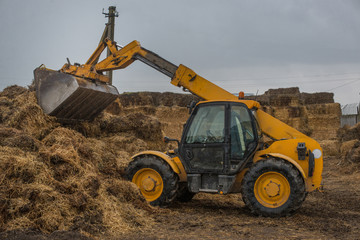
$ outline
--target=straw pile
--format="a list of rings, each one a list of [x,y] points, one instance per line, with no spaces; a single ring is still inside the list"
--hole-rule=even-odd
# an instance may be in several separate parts
[[[160,145],[162,135],[160,122],[154,118],[140,113],[132,113],[125,116],[114,116],[108,113],[101,115],[92,123],[85,122],[74,125],[62,125],[53,118],[44,114],[36,102],[35,93],[19,86],[11,86],[0,92],[0,231],[19,229],[37,229],[45,233],[50,233],[58,230],[77,231],[89,236],[97,236],[105,234],[112,235],[119,232],[140,231],[150,228],[153,223],[148,211],[154,211],[143,198],[134,184],[123,180],[123,171],[130,159],[130,155],[141,150],[147,149],[150,145]]]
[[[340,129],[339,128],[338,135],[339,139],[341,142],[340,153],[341,163],[351,172],[356,171],[360,171],[360,123],[359,123],[355,125],[351,127],[350,127],[346,125]]]
[[[129,93],[121,94],[118,100],[114,101],[105,111],[109,113],[120,116],[126,116],[130,114],[141,114],[145,115],[149,118],[153,118],[160,122],[162,134],[163,136],[167,136],[171,138],[180,139],[183,131],[183,126],[190,115],[186,107],[193,101],[199,101],[199,98],[191,94],[183,94],[164,92],[166,93],[150,92],[138,92],[136,93]],[[150,148],[166,151],[164,150],[177,148],[177,144],[172,142],[166,145],[162,144],[152,144],[148,142],[147,145],[152,147]]]

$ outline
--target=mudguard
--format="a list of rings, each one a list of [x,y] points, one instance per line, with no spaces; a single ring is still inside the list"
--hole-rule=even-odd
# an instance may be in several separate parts
[[[153,155],[158,157],[162,159],[169,164],[173,171],[178,174],[180,183],[181,182],[185,182],[187,177],[185,170],[179,158],[177,157],[172,158],[168,155],[165,153],[158,151],[143,151],[132,156],[131,159],[135,159],[137,157],[145,155]]]

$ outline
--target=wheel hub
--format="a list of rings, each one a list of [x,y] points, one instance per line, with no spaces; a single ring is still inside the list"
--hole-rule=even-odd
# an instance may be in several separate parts
[[[274,182],[271,181],[266,185],[265,190],[266,194],[270,197],[274,197],[279,195],[280,189],[280,184],[278,184]]]
[[[254,192],[255,196],[259,203],[266,207],[271,208],[276,208],[286,203],[289,198],[290,194],[290,185],[287,179],[281,173],[277,172],[266,172],[257,178],[255,182],[254,188]]]
[[[149,176],[147,177],[149,178],[145,178],[142,182],[142,187],[145,191],[150,192],[155,190],[156,186],[156,180],[155,180]]]
[[[133,177],[132,182],[134,182],[139,188],[141,192],[147,201],[153,201],[160,197],[163,191],[164,186],[162,178],[160,174],[155,170],[151,168],[143,168],[139,170],[138,170]]]

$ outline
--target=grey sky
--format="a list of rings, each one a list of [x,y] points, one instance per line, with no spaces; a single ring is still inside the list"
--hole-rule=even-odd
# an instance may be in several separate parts
[[[146,48],[155,52],[175,64],[184,64],[209,80],[231,92],[242,91],[260,94],[270,88],[299,86],[301,91],[306,92],[330,91],[335,93],[335,100],[343,104],[360,101],[360,0],[254,0],[184,0],[180,1],[160,0],[85,1],[65,0],[0,0],[0,56],[0,90],[9,85],[14,84],[25,86],[30,84],[33,77],[33,69],[43,63],[49,68],[60,69],[68,57],[73,62],[84,63],[95,49],[101,36],[106,20],[100,12],[112,5],[116,6],[120,16],[116,20],[115,39],[121,46],[137,39]],[[182,92],[169,83],[169,78],[138,61],[124,70],[119,70],[114,73],[114,84],[120,92],[129,91],[165,91]]]

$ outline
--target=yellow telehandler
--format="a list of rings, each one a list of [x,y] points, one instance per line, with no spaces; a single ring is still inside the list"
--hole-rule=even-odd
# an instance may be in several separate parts
[[[165,137],[164,141],[178,141],[178,149],[165,152],[153,151],[145,151],[134,155],[126,170],[127,178],[138,186],[145,199],[153,205],[165,206],[175,200],[188,201],[198,192],[223,194],[240,193],[247,207],[256,215],[276,217],[289,215],[300,207],[308,192],[318,189],[321,185],[323,164],[322,148],[316,141],[261,110],[258,102],[237,97],[200,76],[184,65],[175,65],[141,46],[138,41],[134,41],[121,48],[114,42],[106,38],[98,47],[87,62],[83,65],[66,63],[58,72],[41,66],[34,70],[36,91],[38,102],[45,112],[60,119],[91,120],[118,96],[117,88],[109,84],[109,79],[102,73],[106,71],[125,68],[136,60],[140,61],[169,76],[173,85],[184,88],[204,100],[189,106],[191,114],[184,127],[181,141]],[[98,63],[101,52],[107,47],[112,54]]]

